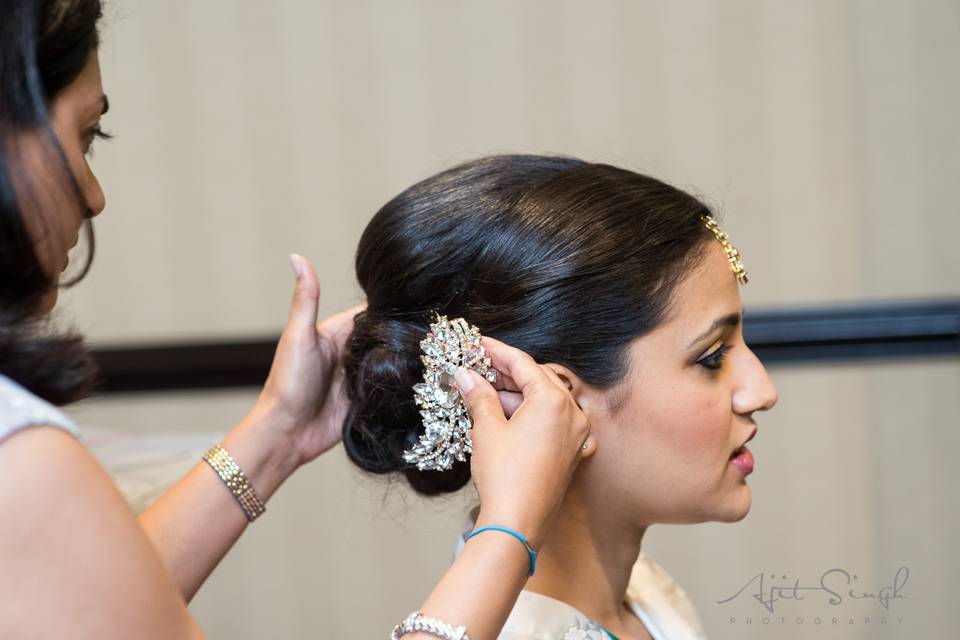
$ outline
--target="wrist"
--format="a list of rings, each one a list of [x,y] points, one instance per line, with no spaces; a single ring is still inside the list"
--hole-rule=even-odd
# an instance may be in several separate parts
[[[529,576],[533,576],[535,572],[537,555],[537,551],[533,548],[526,536],[511,528],[500,525],[489,525],[476,528],[467,536],[467,542],[479,535],[486,533],[496,533],[508,535],[523,545],[524,549],[528,555],[529,565]]]
[[[539,551],[543,543],[547,528],[545,518],[537,516],[534,512],[510,511],[485,509],[482,505],[473,529],[478,529],[485,526],[502,526],[510,528],[522,534],[534,550]]]
[[[255,408],[222,440],[222,445],[237,462],[261,497],[267,501],[277,489],[301,464],[297,450],[286,430],[277,425],[269,412],[261,411]]]
[[[466,540],[461,557],[465,555],[472,557],[483,557],[488,565],[497,567],[497,571],[504,571],[511,575],[515,575],[525,581],[529,576],[531,563],[528,550],[523,543],[514,537],[500,531],[484,531]],[[479,530],[483,525],[478,523],[474,530]]]

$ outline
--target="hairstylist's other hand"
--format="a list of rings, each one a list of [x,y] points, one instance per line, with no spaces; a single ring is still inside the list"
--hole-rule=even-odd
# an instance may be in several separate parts
[[[362,309],[363,305],[338,313],[318,323],[319,285],[315,270],[306,258],[292,254],[291,260],[297,279],[288,320],[278,344],[267,381],[248,419],[271,431],[273,445],[285,450],[291,459],[291,470],[315,458],[339,442],[344,418],[348,405],[346,394],[342,393],[343,373],[340,359],[346,339],[352,331],[354,316]]]
[[[471,472],[480,496],[481,508],[477,525],[495,524],[513,527],[523,533],[536,549],[541,544],[552,518],[562,501],[574,471],[581,459],[592,452],[589,442],[589,422],[563,383],[549,366],[539,365],[525,352],[490,338],[484,338],[483,343],[499,374],[497,385],[501,392],[474,371],[460,370],[457,374],[457,382],[473,420]],[[504,406],[513,415],[508,419],[504,411]]]

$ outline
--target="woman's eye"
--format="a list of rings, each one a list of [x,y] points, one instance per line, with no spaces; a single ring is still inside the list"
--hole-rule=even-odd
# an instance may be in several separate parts
[[[89,130],[86,137],[86,147],[85,154],[89,156],[92,155],[93,149],[93,144],[96,139],[109,140],[113,138],[113,135],[105,131],[98,125]]]
[[[732,348],[732,345],[724,344],[702,357],[697,363],[706,368],[712,370],[719,370],[722,366],[723,361],[727,352]]]

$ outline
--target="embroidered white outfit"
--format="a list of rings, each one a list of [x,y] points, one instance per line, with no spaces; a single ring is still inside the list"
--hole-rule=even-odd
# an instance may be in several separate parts
[[[703,640],[706,636],[692,602],[686,593],[661,566],[641,552],[633,568],[626,595],[626,601],[654,640]],[[603,628],[573,607],[561,601],[531,591],[522,591],[499,637],[499,640],[611,640]],[[455,555],[459,555],[466,541],[466,536],[473,528],[472,520],[458,542]]]
[[[49,403],[39,398],[12,380],[0,374],[0,446],[5,439],[14,433],[28,427],[42,425],[59,427],[79,437],[79,432],[76,426],[65,414]]]

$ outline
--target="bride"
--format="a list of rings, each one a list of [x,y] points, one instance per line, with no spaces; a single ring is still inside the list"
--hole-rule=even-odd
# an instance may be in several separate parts
[[[651,525],[741,521],[750,509],[753,458],[745,444],[757,434],[754,413],[773,407],[778,395],[762,364],[743,341],[739,286],[748,280],[738,254],[704,204],[688,194],[652,178],[615,167],[559,157],[497,156],[466,163],[420,182],[388,202],[369,223],[357,248],[356,273],[369,302],[346,345],[347,388],[353,405],[344,425],[344,441],[350,460],[369,473],[401,473],[417,492],[431,496],[456,491],[470,482],[468,462],[456,462],[449,471],[421,470],[404,459],[424,429],[412,387],[422,379],[420,343],[428,332],[434,313],[467,320],[484,334],[520,348],[551,369],[590,420],[595,447],[579,467],[545,540],[531,541],[538,552],[536,567],[500,636],[507,639],[703,638],[702,626],[688,597],[663,569],[640,551],[645,533]],[[524,523],[496,523],[519,528]]]

